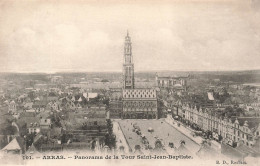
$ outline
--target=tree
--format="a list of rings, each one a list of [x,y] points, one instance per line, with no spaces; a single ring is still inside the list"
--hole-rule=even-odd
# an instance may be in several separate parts
[[[109,100],[110,99],[106,98],[102,101],[104,102],[102,103],[108,106],[109,104]]]
[[[7,126],[0,131],[3,135],[14,135],[16,130],[16,128],[15,127],[10,125],[9,123]]]
[[[34,133],[30,133],[31,134],[27,134],[25,137],[26,149],[30,146],[31,146],[34,141],[35,134]]]
[[[101,82],[110,82],[106,79],[102,79],[104,80],[101,80]]]
[[[241,108],[237,108],[236,111],[237,116],[245,115],[245,113],[243,109]]]

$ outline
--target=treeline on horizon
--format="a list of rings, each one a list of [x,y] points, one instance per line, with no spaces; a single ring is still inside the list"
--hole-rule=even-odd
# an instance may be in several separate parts
[[[156,73],[168,76],[185,76],[189,75],[191,79],[218,79],[221,81],[225,82],[230,81],[240,83],[260,83],[260,70],[253,70],[249,71],[189,71],[191,72],[185,71],[163,71],[155,72],[157,71],[145,72],[135,72],[135,77],[150,80],[156,79],[155,78]],[[120,81],[122,77],[122,73],[120,72],[62,72],[53,74],[39,73],[0,73],[0,79],[13,80],[35,80],[44,81],[44,82],[48,81],[50,76],[58,76],[56,75],[62,76],[65,78],[83,78],[90,79],[97,78],[106,79],[110,81],[114,81],[116,80]]]

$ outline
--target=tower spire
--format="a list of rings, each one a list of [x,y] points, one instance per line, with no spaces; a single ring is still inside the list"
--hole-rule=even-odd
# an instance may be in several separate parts
[[[134,87],[134,67],[132,53],[131,38],[130,38],[128,30],[127,31],[127,36],[125,38],[124,55],[123,72],[123,88],[126,89],[133,89]]]

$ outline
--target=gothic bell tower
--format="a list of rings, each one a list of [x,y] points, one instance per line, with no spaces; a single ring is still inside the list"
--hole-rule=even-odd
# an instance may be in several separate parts
[[[124,54],[123,67],[123,89],[134,89],[134,67],[132,53],[132,46],[131,39],[127,30],[127,36],[125,38]]]

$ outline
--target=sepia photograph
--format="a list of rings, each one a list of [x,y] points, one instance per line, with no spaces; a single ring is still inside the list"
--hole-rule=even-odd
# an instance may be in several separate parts
[[[260,0],[79,0],[0,0],[0,165],[44,166],[48,165],[135,166],[218,166],[237,165],[258,166],[260,160]]]

